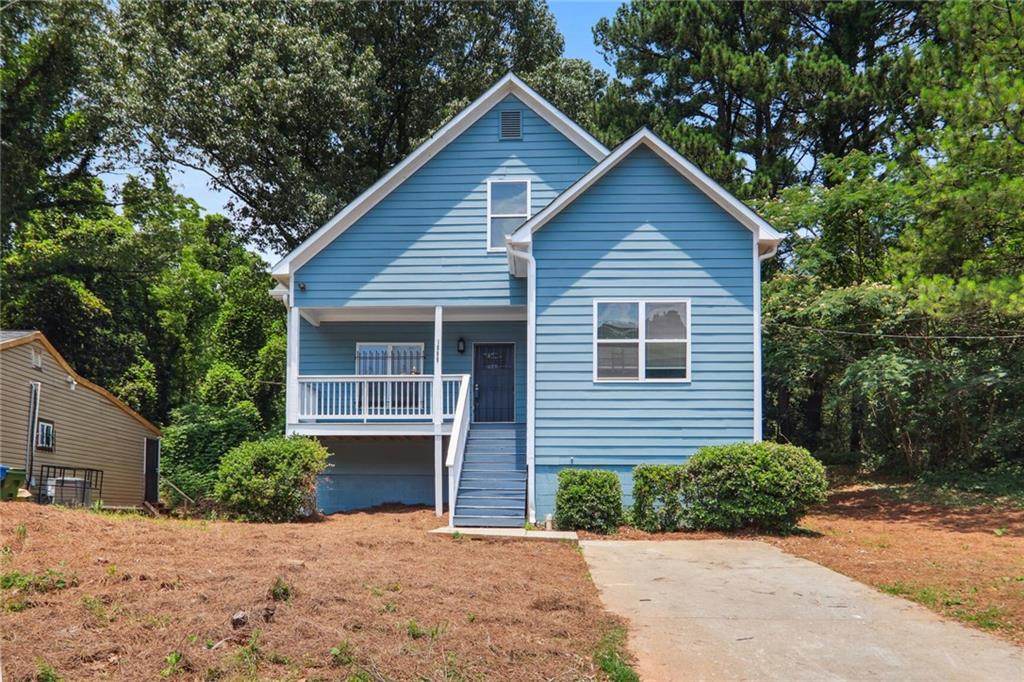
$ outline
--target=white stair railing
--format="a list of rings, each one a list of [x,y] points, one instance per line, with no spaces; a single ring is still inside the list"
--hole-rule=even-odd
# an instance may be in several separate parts
[[[448,471],[449,499],[449,527],[454,527],[454,519],[463,464],[464,453],[469,429],[469,419],[470,413],[468,402],[471,381],[469,375],[462,375],[460,379],[451,432],[447,451],[446,466]]]

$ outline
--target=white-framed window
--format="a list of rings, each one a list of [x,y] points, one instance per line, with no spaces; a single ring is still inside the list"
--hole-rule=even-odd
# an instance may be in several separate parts
[[[503,179],[499,180],[489,180],[487,184],[487,251],[505,251],[505,239],[530,217],[531,193],[531,183],[529,179]]]
[[[595,300],[593,312],[593,377],[595,382],[688,382],[690,378],[690,300],[681,298],[661,300]]]
[[[416,375],[423,374],[424,356],[424,343],[406,342],[357,342],[356,365],[357,374],[364,375]]]
[[[54,422],[40,419],[37,424],[36,447],[42,450],[52,450],[54,445]]]

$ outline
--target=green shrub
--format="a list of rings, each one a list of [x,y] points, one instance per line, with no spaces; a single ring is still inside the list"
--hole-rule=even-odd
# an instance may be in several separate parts
[[[563,469],[559,473],[555,504],[555,521],[560,528],[591,531],[601,533],[610,533],[617,529],[622,519],[622,494],[620,482],[616,473],[604,470]]]
[[[316,475],[325,468],[328,452],[320,443],[312,439],[299,437],[289,438],[278,437],[264,440],[244,443],[234,448],[221,459],[214,494],[228,510],[250,520],[278,522],[289,521],[314,512]]]
[[[770,530],[790,530],[811,506],[825,501],[827,487],[824,467],[803,448],[768,442],[703,447],[689,460],[684,475],[685,520],[692,528],[726,530],[748,527]]]
[[[641,464],[633,468],[633,502],[631,520],[636,527],[649,532],[665,532],[677,530],[683,525],[684,518],[683,489],[685,465],[671,465]]]
[[[251,401],[244,401],[231,405],[214,405],[188,404],[172,412],[170,425],[164,429],[161,450],[161,474],[195,500],[212,497],[217,477],[217,470],[222,457],[233,448],[248,440],[260,437],[262,433],[259,411]],[[171,504],[179,502],[176,493],[169,489],[161,492]]]

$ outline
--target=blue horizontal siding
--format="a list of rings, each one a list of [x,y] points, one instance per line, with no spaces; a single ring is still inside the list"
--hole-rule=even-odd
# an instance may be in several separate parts
[[[501,177],[530,179],[532,208],[534,214],[593,166],[594,161],[564,136],[512,95],[500,102],[296,272],[296,282],[305,284],[305,290],[295,289],[296,304],[303,308],[351,305],[525,304],[525,281],[509,276],[506,255],[486,252],[487,179]],[[513,109],[522,111],[523,139],[514,141],[497,140],[499,111]]]
[[[389,503],[416,505],[434,505],[434,439],[430,437],[397,440],[381,439],[320,438],[330,452],[326,469],[317,478],[317,506],[323,512],[328,514],[372,507]],[[446,481],[441,490],[446,496],[447,488]]]
[[[534,235],[533,251],[537,261],[536,500],[539,516],[553,512],[558,470],[567,467],[600,467],[618,472],[621,478],[627,503],[631,502],[631,469],[640,462],[668,463],[685,461],[700,446],[750,440],[753,435],[753,234],[651,152],[641,146]],[[595,383],[593,379],[593,300],[604,298],[676,298],[691,299],[691,383]]]
[[[303,319],[300,326],[299,375],[340,374],[354,374],[356,369],[355,355],[358,342],[423,342],[425,352],[424,373],[433,373],[433,322],[325,322],[316,327]],[[510,342],[515,344],[515,397],[516,421],[524,422],[526,417],[526,321],[474,321],[470,322],[446,322],[443,326],[442,371],[446,374],[472,374],[473,344],[487,342]],[[466,341],[466,352],[458,354],[457,345],[459,337]]]

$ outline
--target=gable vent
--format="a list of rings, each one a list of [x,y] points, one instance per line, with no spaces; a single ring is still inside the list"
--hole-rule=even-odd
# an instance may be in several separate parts
[[[500,129],[499,138],[502,140],[516,140],[522,138],[522,112],[517,110],[500,111]]]

